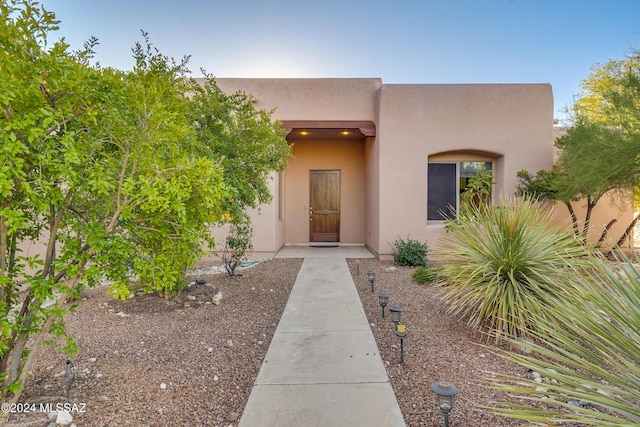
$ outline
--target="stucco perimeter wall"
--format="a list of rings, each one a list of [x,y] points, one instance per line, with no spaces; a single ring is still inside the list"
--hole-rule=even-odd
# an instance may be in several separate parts
[[[615,245],[620,237],[624,234],[626,229],[631,223],[635,215],[633,206],[634,196],[631,192],[612,191],[601,198],[593,210],[587,239],[590,244],[598,242],[604,229],[611,220],[616,219],[616,221],[609,230],[602,246],[605,251]],[[556,222],[571,228],[571,218],[567,207],[561,203],[555,203]],[[571,203],[578,219],[580,228],[583,226],[587,209],[587,200],[580,200]],[[634,249],[634,240],[638,239],[637,231],[622,245],[622,249]],[[567,129],[562,127],[553,127],[554,141],[566,134]],[[554,162],[558,159],[561,153],[559,149],[554,147]],[[529,170],[533,173],[538,171]]]
[[[439,156],[439,160],[465,157],[460,153],[467,153],[471,156],[489,156],[494,163],[494,174],[497,183],[493,193],[496,201],[499,194],[513,195],[517,181],[516,172],[522,169],[537,170],[551,167],[553,156],[553,99],[551,86],[547,84],[449,84],[443,85],[383,85],[379,91],[377,125],[377,146],[379,162],[379,239],[378,256],[386,259],[391,252],[390,244],[400,237],[427,241],[430,248],[436,247],[438,238],[445,231],[442,222],[427,223],[427,164],[430,156]]]

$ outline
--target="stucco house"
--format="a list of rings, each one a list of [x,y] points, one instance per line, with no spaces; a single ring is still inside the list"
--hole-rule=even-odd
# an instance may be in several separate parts
[[[491,169],[496,181],[492,194],[496,201],[500,194],[512,195],[517,183],[516,172],[522,169],[534,171],[551,168],[553,161],[553,96],[550,84],[384,84],[379,78],[345,79],[270,79],[218,78],[217,83],[224,92],[242,91],[252,96],[256,108],[274,110],[273,117],[282,122],[295,156],[284,171],[274,176],[271,184],[274,201],[252,213],[254,256],[271,256],[286,245],[364,245],[375,255],[383,259],[391,255],[390,244],[400,237],[426,241],[431,248],[445,229],[441,212],[449,206],[456,206],[460,190],[467,178],[480,168]]]

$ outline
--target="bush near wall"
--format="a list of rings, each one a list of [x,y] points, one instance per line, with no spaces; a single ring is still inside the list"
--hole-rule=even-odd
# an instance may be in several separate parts
[[[392,249],[392,256],[395,264],[401,266],[425,266],[427,262],[427,257],[428,249],[427,244],[411,239],[407,237],[407,241],[399,238],[391,245]]]

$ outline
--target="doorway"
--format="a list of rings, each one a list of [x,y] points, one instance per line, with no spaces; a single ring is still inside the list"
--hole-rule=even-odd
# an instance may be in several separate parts
[[[340,242],[340,170],[311,170],[309,179],[310,187],[309,218],[309,242]]]

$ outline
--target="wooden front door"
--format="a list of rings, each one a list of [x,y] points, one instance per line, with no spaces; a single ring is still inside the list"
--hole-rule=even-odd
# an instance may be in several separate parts
[[[310,173],[310,199],[309,210],[310,232],[310,242],[338,242],[340,238],[340,170],[312,170]]]

